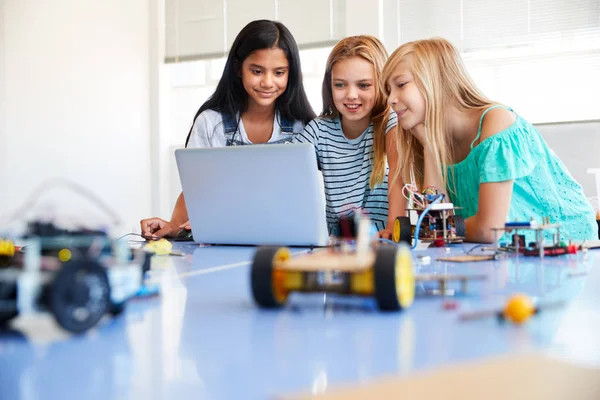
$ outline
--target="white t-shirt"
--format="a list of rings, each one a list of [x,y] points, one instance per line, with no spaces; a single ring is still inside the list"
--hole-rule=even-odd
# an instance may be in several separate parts
[[[227,137],[225,132],[222,114],[217,111],[208,109],[202,112],[195,120],[187,147],[192,148],[219,147],[225,147],[227,144]],[[281,131],[279,123],[279,112],[276,112],[275,121],[274,121],[272,134],[267,143],[271,144],[289,142],[295,135]],[[234,142],[241,144],[253,144],[248,138],[242,120],[239,118],[239,125],[234,137]],[[296,120],[293,126],[293,134],[302,132],[304,125],[302,121]]]

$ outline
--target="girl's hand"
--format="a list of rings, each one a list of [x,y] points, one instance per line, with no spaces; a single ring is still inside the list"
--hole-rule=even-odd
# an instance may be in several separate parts
[[[390,229],[386,228],[386,229],[381,230],[378,232],[376,237],[390,240],[392,239],[392,235],[393,233],[392,229]]]
[[[176,234],[180,229],[178,225],[160,218],[148,218],[150,219],[145,219],[140,222],[141,228],[141,233],[144,238],[149,239],[158,239],[164,237],[172,236]]]
[[[179,228],[182,229],[189,230],[187,231],[191,230],[191,224],[189,220],[188,221],[184,223],[179,225]]]

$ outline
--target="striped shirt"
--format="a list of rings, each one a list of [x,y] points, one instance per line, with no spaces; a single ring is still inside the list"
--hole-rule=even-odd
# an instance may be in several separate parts
[[[384,229],[387,223],[388,211],[387,185],[388,177],[388,167],[386,166],[385,176],[382,184],[373,189],[369,188],[369,181],[373,166],[372,162],[373,132],[374,127],[372,122],[368,127],[358,138],[352,140],[345,137],[342,131],[340,118],[330,118],[318,117],[309,123],[301,134],[295,135],[294,142],[312,143],[315,148],[317,159],[323,174],[326,202],[326,213],[329,230],[331,234],[337,234],[339,217],[352,215],[357,208],[362,208],[373,222],[378,230]],[[392,110],[385,130],[386,134],[389,130],[397,125],[397,116]]]

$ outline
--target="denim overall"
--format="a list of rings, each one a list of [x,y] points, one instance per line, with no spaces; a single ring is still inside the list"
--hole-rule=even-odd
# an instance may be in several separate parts
[[[239,123],[237,119],[227,114],[222,114],[225,138],[226,136],[226,146],[247,145],[241,139],[241,137],[238,131],[238,125]],[[289,120],[283,116],[278,115],[276,123],[278,123],[282,134],[286,135],[283,139],[273,142],[268,143],[291,143],[294,134],[293,129],[295,121]]]

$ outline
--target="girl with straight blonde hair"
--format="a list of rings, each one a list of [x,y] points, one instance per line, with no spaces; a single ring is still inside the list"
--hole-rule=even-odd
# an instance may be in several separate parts
[[[388,173],[391,169],[396,176],[398,157],[396,151],[396,137],[397,119],[387,102],[381,79],[381,71],[387,58],[387,53],[382,43],[374,36],[362,35],[344,38],[334,46],[328,58],[322,86],[323,108],[321,115],[309,123],[301,134],[296,136],[295,141],[313,144],[324,180],[329,231],[335,235],[343,234],[339,225],[340,220],[353,215],[358,208],[364,210],[374,223],[381,237],[390,238],[392,223],[397,216],[404,215],[405,201],[401,194],[402,184],[392,184],[388,190]],[[388,197],[390,206],[388,210]]]
[[[492,242],[494,237],[492,228],[503,227],[506,221],[529,221],[533,219],[540,223],[544,217],[549,217],[551,223],[560,223],[562,235],[574,240],[597,239],[598,235],[592,207],[586,200],[581,186],[575,181],[561,161],[546,144],[536,128],[508,107],[490,100],[479,91],[469,76],[457,49],[445,39],[436,38],[411,42],[401,45],[390,57],[383,70],[382,77],[389,103],[396,112],[399,124],[397,145],[401,160],[398,173],[403,181],[414,183],[420,190],[432,186],[447,196],[459,209],[455,212],[466,219],[466,240],[476,242]],[[534,240],[533,232],[527,232],[527,240]]]

